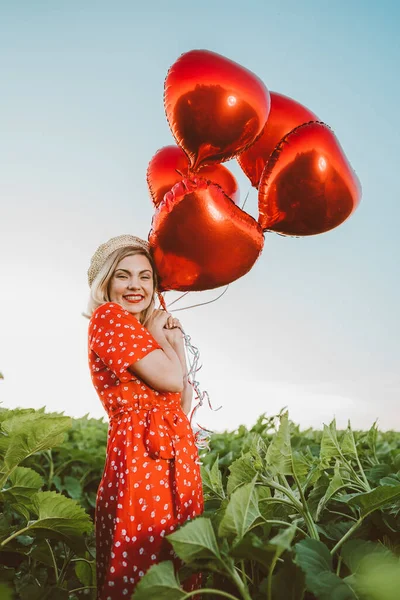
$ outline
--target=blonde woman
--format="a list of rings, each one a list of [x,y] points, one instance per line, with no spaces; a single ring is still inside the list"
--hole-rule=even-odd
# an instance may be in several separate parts
[[[134,236],[123,235],[112,239],[99,247],[92,258],[88,276],[91,292],[88,310],[90,318],[88,335],[89,363],[93,384],[109,418],[106,464],[97,495],[95,522],[96,531],[98,600],[120,600],[125,597],[130,598],[138,582],[152,564],[170,559],[178,569],[180,562],[165,537],[183,523],[202,513],[204,508],[198,453],[187,416],[191,407],[192,389],[187,380],[187,369],[181,325],[167,311],[154,309],[157,290],[157,274],[148,243]],[[200,585],[200,575],[194,575],[183,584],[186,591],[196,590]]]

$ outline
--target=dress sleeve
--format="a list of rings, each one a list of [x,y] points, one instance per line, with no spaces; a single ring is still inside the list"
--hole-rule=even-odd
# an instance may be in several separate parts
[[[128,367],[156,349],[161,349],[161,347],[150,333],[135,317],[116,303],[105,303],[95,310],[89,324],[89,347],[117,377],[120,381],[125,382],[131,380],[133,375],[127,371]]]

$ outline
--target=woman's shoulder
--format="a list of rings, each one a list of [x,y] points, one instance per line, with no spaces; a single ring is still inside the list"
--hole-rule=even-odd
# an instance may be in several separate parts
[[[122,306],[115,302],[105,302],[96,308],[92,313],[92,317],[98,318],[99,316],[106,315],[112,313],[117,313],[117,312],[122,314],[129,315],[129,314]]]
[[[137,322],[139,325],[139,321],[119,304],[115,302],[105,302],[95,309],[92,314],[90,321],[89,326],[91,326],[95,323],[99,322],[99,320],[103,321],[112,320],[115,318],[120,319],[134,323]]]
[[[137,317],[129,312],[116,302],[105,302],[99,306],[94,310],[90,319],[88,331],[90,337],[96,333],[116,328],[122,328],[118,331],[128,331],[130,335],[134,332],[136,334],[140,337],[145,337],[151,334],[150,333],[145,326],[141,323]]]

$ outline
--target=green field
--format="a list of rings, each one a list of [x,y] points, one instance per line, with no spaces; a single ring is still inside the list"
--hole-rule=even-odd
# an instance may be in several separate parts
[[[400,432],[379,432],[374,423],[369,431],[337,431],[334,421],[320,431],[310,430],[302,431],[283,413],[274,417],[261,416],[251,430],[241,425],[236,431],[213,434],[209,452],[201,452],[205,510],[203,515],[187,523],[168,537],[175,551],[186,563],[176,576],[170,561],[154,565],[142,579],[133,597],[137,600],[185,600],[196,593],[186,594],[179,585],[191,571],[203,571],[203,599],[221,598],[263,600],[329,600],[398,600],[400,584]],[[102,474],[105,457],[107,422],[88,418],[72,419],[61,414],[30,409],[0,410],[0,599],[51,600],[95,598],[95,554],[93,520],[97,488]]]

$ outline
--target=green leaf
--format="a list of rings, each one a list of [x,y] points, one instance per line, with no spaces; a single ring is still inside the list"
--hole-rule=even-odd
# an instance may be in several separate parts
[[[225,498],[225,494],[222,482],[222,475],[218,465],[218,455],[211,468],[208,464],[205,467],[201,466],[201,472],[202,480],[204,487],[210,490],[220,498]]]
[[[205,510],[202,516],[210,518],[213,526],[214,531],[218,531],[220,521],[221,521],[225,513],[226,508],[229,501],[226,497],[226,499],[219,501],[217,506],[213,507],[207,502],[204,504],[207,505],[207,510]]]
[[[248,451],[248,453],[251,457],[254,467],[257,471],[261,471],[264,467],[264,463],[267,451],[267,446],[261,435],[255,433],[251,433],[249,437],[251,441]]]
[[[64,440],[64,432],[68,430],[71,426],[71,418],[67,417],[43,418],[29,422],[25,422],[23,427],[18,427],[15,422],[11,424],[7,421],[2,423],[3,429],[8,427],[9,431],[13,436],[7,449],[4,459],[4,465],[5,473],[9,472],[21,462],[33,454],[57,446],[61,445]]]
[[[321,468],[320,460],[311,455],[310,448],[307,448],[306,454],[309,458],[310,463],[309,464],[309,470],[307,476],[305,480],[305,489],[309,489],[307,488],[311,486],[314,486],[321,476],[323,472]]]
[[[380,480],[386,476],[390,475],[392,472],[390,465],[386,464],[378,464],[369,469],[365,469],[365,473],[368,480],[374,484],[378,485],[381,481]]]
[[[52,478],[52,482],[55,487],[56,487],[57,491],[61,492],[63,489],[63,485],[62,485],[60,476],[56,475]]]
[[[229,496],[240,486],[247,483],[251,482],[257,474],[257,470],[253,466],[251,459],[249,455],[246,455],[234,461],[229,467],[230,475],[228,479],[227,486],[227,492]]]
[[[219,465],[220,467],[229,466],[232,462],[234,457],[234,453],[231,451],[229,451],[223,456],[219,459]]]
[[[323,497],[320,499],[315,515],[315,520],[319,521],[320,516],[329,500],[334,496],[336,492],[344,486],[344,483],[340,474],[340,463],[337,459],[334,470],[334,474]]]
[[[274,549],[266,542],[252,532],[248,532],[245,536],[232,545],[229,554],[236,559],[242,559],[254,561],[260,564],[266,572],[267,572],[272,560],[274,553]]]
[[[269,545],[275,547],[275,556],[279,558],[285,550],[291,550],[291,543],[296,533],[296,529],[294,525],[290,525],[290,526],[282,530],[275,536],[269,541]]]
[[[367,557],[372,558],[374,561],[378,556],[390,558],[393,554],[386,548],[383,545],[368,541],[357,539],[353,540],[350,540],[344,543],[341,552],[341,556],[343,561],[352,573],[356,573],[360,568],[362,561]]]
[[[32,502],[35,513],[38,515],[38,519],[28,523],[25,533],[34,531],[40,532],[47,537],[64,540],[67,538],[80,537],[84,533],[88,533],[92,531],[93,525],[90,517],[78,503],[56,492],[49,492],[38,492],[32,498]]]
[[[10,475],[8,481],[12,484],[8,487],[2,490],[2,494],[5,500],[15,503],[23,503],[21,504],[29,503],[30,497],[42,487],[44,482],[41,476],[37,472],[32,469],[24,467],[17,467]]]
[[[262,485],[258,485],[255,487],[258,501],[258,508],[262,517],[265,519],[272,519],[275,511],[276,505],[275,503],[269,501],[271,498],[271,489],[267,486]]]
[[[400,561],[391,551],[381,544],[363,540],[350,540],[344,544],[341,553],[344,564],[348,567],[352,575],[348,578],[355,590],[361,597],[370,600],[397,600],[399,595],[400,583]]]
[[[395,486],[391,485],[384,486],[381,486],[369,492],[357,494],[349,499],[348,503],[352,506],[358,506],[361,510],[360,516],[364,517],[394,500],[400,499],[400,485]]]
[[[54,566],[52,555],[50,551],[48,543],[43,539],[35,539],[34,544],[29,552],[29,556],[45,565],[53,570]]]
[[[309,538],[300,542],[295,545],[296,556],[294,562],[301,568],[305,575],[307,590],[314,594],[320,600],[355,600],[357,597],[350,586],[343,580],[338,577],[332,570],[332,559],[328,548],[321,542],[317,540]]]
[[[301,482],[309,471],[309,465],[302,454],[297,451],[292,451],[290,436],[290,426],[287,411],[280,418],[280,426],[278,431],[273,437],[266,454],[266,461],[269,469],[272,474],[291,475],[296,475]]]
[[[38,421],[43,424],[44,421],[58,419],[58,418],[71,420],[70,417],[65,417],[59,413],[45,413],[43,408],[35,410],[31,409],[22,410],[18,409],[14,411],[10,411],[8,416],[1,421],[1,428],[3,432],[10,436],[16,435],[27,430],[34,421]]]
[[[11,485],[7,488],[3,490],[1,495],[4,501],[8,503],[14,511],[23,516],[26,521],[29,521],[32,508],[31,498],[43,484],[43,479],[37,472],[32,469],[24,467],[17,467],[11,474],[8,480]]]
[[[44,413],[33,409],[28,409],[27,411],[19,413],[18,412],[14,414],[13,411],[7,418],[2,421],[1,426],[2,431],[9,436],[15,435],[21,431],[21,430],[26,429],[30,422],[32,422],[36,420],[45,418]]]
[[[3,538],[8,537],[10,529],[12,525],[13,520],[11,515],[8,511],[7,515],[3,513],[0,513],[0,538]]]
[[[360,495],[365,492],[359,493],[361,492],[355,492],[353,493],[348,493],[338,494],[336,498],[335,499],[336,502],[342,503],[348,505],[351,499]]]
[[[351,428],[350,421],[340,443],[340,447],[343,455],[349,455],[357,457],[358,455],[355,441],[353,432]]]
[[[18,542],[24,546],[32,546],[33,542],[34,542],[34,538],[30,536],[26,535],[18,535],[16,539]]]
[[[327,467],[329,466],[332,458],[339,458],[341,455],[339,442],[337,437],[336,424],[335,418],[328,426],[324,424],[323,433],[321,441],[320,450],[320,459],[323,465]]]
[[[79,480],[74,477],[70,476],[65,476],[64,479],[64,483],[63,487],[68,493],[71,498],[76,499],[77,499],[81,498],[82,494],[82,487],[79,481]]]
[[[296,528],[292,525],[288,524],[287,528],[282,530],[269,541],[265,541],[252,532],[248,532],[244,537],[239,539],[232,547],[229,552],[231,556],[237,559],[243,559],[255,561],[261,565],[266,572],[275,560],[282,555],[287,550],[291,550],[291,544],[296,532]]]
[[[75,564],[75,573],[80,582],[85,586],[95,585],[96,581],[96,568],[95,561],[77,560]]]
[[[375,454],[376,450],[378,434],[377,422],[375,421],[369,430],[367,434],[367,444],[370,450]]]
[[[382,485],[385,485],[396,486],[400,485],[400,475],[398,474],[393,474],[382,478],[379,483]]]
[[[326,522],[322,525],[317,523],[317,529],[320,534],[328,539],[336,542],[340,540],[348,531],[351,528],[353,521],[350,520],[346,521],[339,521],[331,522],[333,521]]]
[[[137,585],[131,600],[179,600],[186,594],[180,586],[174,572],[173,562],[169,561],[165,561],[151,566],[150,568],[140,580]]]
[[[271,491],[268,485],[256,485],[256,492],[258,499],[258,508],[263,519],[277,519],[285,521],[289,524],[293,521],[290,516],[297,512],[297,508],[293,504],[282,492],[275,490],[273,496],[271,496]],[[296,496],[296,491],[292,493]]]
[[[24,467],[19,467],[14,470],[9,479],[12,485],[8,490],[12,489],[12,487],[17,487],[34,489],[37,491],[42,487],[44,482],[42,477],[34,470],[30,468]]]
[[[220,552],[218,546],[214,531],[210,520],[203,517],[198,517],[192,521],[188,521],[176,531],[166,536],[171,543],[176,553],[181,559],[187,563],[201,559],[221,560]]]
[[[400,582],[400,562],[398,558],[394,556],[386,556],[373,553],[361,561],[354,583],[356,592],[360,593],[360,596],[369,600],[398,600],[399,596]]]
[[[293,472],[298,478],[302,484],[307,478],[310,472],[311,465],[307,461],[302,453],[296,450],[292,450],[292,466]],[[314,477],[316,474],[314,471]]]
[[[28,522],[30,518],[32,509],[32,503],[25,500],[24,504],[20,502],[12,505],[13,510],[24,518],[26,522]]]
[[[226,537],[235,536],[239,539],[243,537],[257,518],[261,516],[258,507],[258,500],[255,488],[256,475],[251,483],[243,485],[232,494],[225,512],[225,514],[220,523],[218,532],[221,537]]]
[[[291,556],[289,560],[285,560],[283,565],[273,577],[272,584],[272,598],[278,600],[302,600],[305,586],[305,578],[301,569],[291,561]]]
[[[292,452],[290,440],[290,433],[288,417],[288,413],[286,411],[280,418],[280,425],[279,429],[272,439],[267,451],[266,460],[267,463],[274,473],[278,473],[284,475],[291,475],[293,471],[292,468]]]
[[[307,498],[307,503],[314,520],[316,520],[316,515],[320,501],[324,496],[329,486],[330,480],[328,476],[325,472],[321,472],[320,476],[315,483]]]

